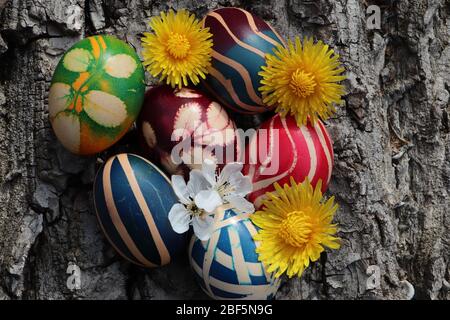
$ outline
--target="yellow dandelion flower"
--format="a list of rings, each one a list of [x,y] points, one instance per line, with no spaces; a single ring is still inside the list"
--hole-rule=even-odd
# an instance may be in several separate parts
[[[315,44],[311,38],[305,38],[302,44],[298,36],[294,42],[288,41],[287,49],[280,44],[274,51],[275,55],[267,54],[266,59],[266,65],[259,74],[262,78],[260,90],[263,96],[263,102],[269,106],[276,106],[276,111],[283,116],[289,114],[294,115],[299,126],[306,124],[308,117],[314,124],[320,116],[324,121],[336,111],[332,103],[342,103],[341,97],[344,93],[344,87],[338,82],[346,78],[342,75],[344,68],[340,66],[339,56],[321,41]]]
[[[321,252],[324,251],[324,246],[337,250],[340,246],[340,239],[334,236],[337,231],[337,225],[332,223],[333,217],[338,207],[334,202],[334,196],[324,203],[322,197],[320,180],[314,190],[308,179],[298,185],[291,176],[291,185],[285,184],[283,189],[275,182],[275,191],[267,194],[268,198],[263,203],[263,208],[251,216],[251,220],[261,229],[253,238],[260,243],[256,251],[259,255],[259,259],[267,268],[267,272],[276,272],[274,277],[280,277],[285,271],[289,277],[297,275],[300,277],[309,264],[319,259]]]
[[[199,83],[200,77],[204,79],[210,64],[212,47],[213,43],[211,38],[212,36],[208,28],[203,28],[202,23],[198,20],[186,10],[181,10],[175,13],[171,8],[168,13],[162,12],[160,16],[154,17],[150,20],[149,24],[153,32],[151,33],[144,33],[142,40],[144,64],[151,75],[155,77],[159,77],[161,81],[166,80],[166,83],[174,88],[177,87],[188,86],[188,79],[195,85]]]

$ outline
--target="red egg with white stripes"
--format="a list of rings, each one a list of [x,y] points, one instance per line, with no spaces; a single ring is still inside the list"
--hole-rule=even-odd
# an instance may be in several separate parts
[[[263,123],[252,138],[246,149],[246,155],[243,173],[251,177],[253,184],[253,190],[248,199],[253,202],[257,208],[261,207],[266,192],[274,191],[273,183],[277,182],[282,186],[289,181],[291,176],[298,182],[302,182],[308,177],[314,187],[320,179],[322,183],[322,192],[325,192],[331,177],[334,157],[332,141],[323,123],[319,119],[314,126],[310,123],[305,126],[298,127],[294,118],[290,116],[283,118],[278,114]]]

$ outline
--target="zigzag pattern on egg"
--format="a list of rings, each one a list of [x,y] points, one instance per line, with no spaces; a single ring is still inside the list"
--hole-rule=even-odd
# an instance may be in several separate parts
[[[94,184],[94,201],[99,223],[108,240],[120,255],[135,264],[144,267],[155,267],[168,264],[171,260],[183,247],[185,243],[183,235],[176,234],[171,227],[167,215],[170,209],[178,200],[167,177],[151,163],[143,158],[130,154],[120,154],[108,160],[97,174]]]
[[[326,191],[332,172],[334,156],[331,139],[324,125],[319,119],[313,127],[310,123],[306,126],[298,127],[294,118],[289,116],[285,118],[276,115],[261,126],[260,130],[267,130],[267,137],[255,135],[247,149],[246,159],[250,159],[249,151],[253,149],[257,151],[257,159],[251,161],[247,160],[243,172],[251,177],[253,184],[253,191],[249,196],[249,200],[253,202],[258,209],[261,205],[266,193],[274,190],[273,183],[278,182],[281,186],[285,183],[289,183],[289,179],[292,175],[296,181],[302,181],[308,178],[313,186],[322,179],[322,192]],[[258,146],[262,143],[263,146],[268,141],[268,151],[262,154]],[[274,139],[280,143],[274,143]],[[277,133],[278,139],[274,138]]]
[[[213,95],[219,102],[233,110],[241,113],[252,114],[264,112],[271,109],[264,105],[259,90],[261,78],[258,73],[265,64],[265,55],[272,52],[273,48],[285,42],[272,27],[261,19],[242,9],[236,8],[222,8],[209,13],[203,21],[204,27],[208,27],[213,35],[213,46],[211,66],[206,80],[202,82],[203,87]]]
[[[272,299],[279,287],[279,280],[275,280],[270,274],[266,272],[262,263],[258,261],[258,256],[255,251],[257,245],[252,238],[257,232],[256,228],[246,215],[237,215],[232,209],[220,208],[215,215],[215,230],[209,240],[202,242],[193,235],[189,249],[190,262],[197,279],[205,293],[216,299]]]

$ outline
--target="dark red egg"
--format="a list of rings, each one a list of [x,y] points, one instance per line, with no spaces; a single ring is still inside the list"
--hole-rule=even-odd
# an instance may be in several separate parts
[[[221,105],[211,99],[198,90],[188,88],[176,89],[164,85],[151,88],[147,91],[143,107],[137,123],[140,145],[144,156],[157,163],[169,174],[187,174],[190,169],[201,167],[204,158],[214,159],[219,164],[234,161],[240,157],[241,149],[236,134],[236,125]]]
[[[266,192],[274,191],[273,183],[278,182],[282,187],[292,176],[297,183],[302,182],[308,177],[314,188],[320,179],[322,183],[322,192],[326,191],[331,176],[334,158],[332,141],[323,123],[319,119],[314,126],[309,123],[305,126],[298,127],[294,118],[290,116],[283,118],[278,114],[262,124],[253,137],[246,149],[245,164],[242,172],[251,177],[253,184],[253,190],[248,199],[253,202],[256,208],[260,208]]]

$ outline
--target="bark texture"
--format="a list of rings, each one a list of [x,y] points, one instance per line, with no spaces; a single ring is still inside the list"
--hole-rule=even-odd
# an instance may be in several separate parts
[[[0,299],[127,299],[206,298],[192,279],[187,262],[155,270],[142,270],[127,263],[116,255],[104,238],[97,224],[93,208],[91,187],[99,159],[105,159],[109,154],[88,158],[77,157],[64,150],[56,140],[48,122],[47,95],[53,70],[64,51],[81,38],[98,33],[111,33],[129,42],[140,52],[140,33],[147,30],[147,18],[171,7],[190,9],[202,17],[208,10],[223,6],[238,6],[249,10],[268,21],[285,36],[310,35],[323,40],[338,51],[347,70],[345,105],[326,123],[334,142],[335,166],[329,192],[335,195],[341,207],[337,215],[343,245],[341,250],[326,254],[299,279],[285,281],[278,294],[277,299],[450,299],[450,213],[450,126],[449,122],[450,50],[450,2],[443,0],[355,0],[213,1],[181,0],[177,1],[119,0],[0,0]],[[368,30],[366,8],[373,3],[381,7],[381,30]],[[66,284],[68,278],[67,269],[71,263],[81,268],[81,289],[69,290]],[[124,151],[129,140],[125,138],[115,149]],[[375,280],[379,267],[380,283]]]

